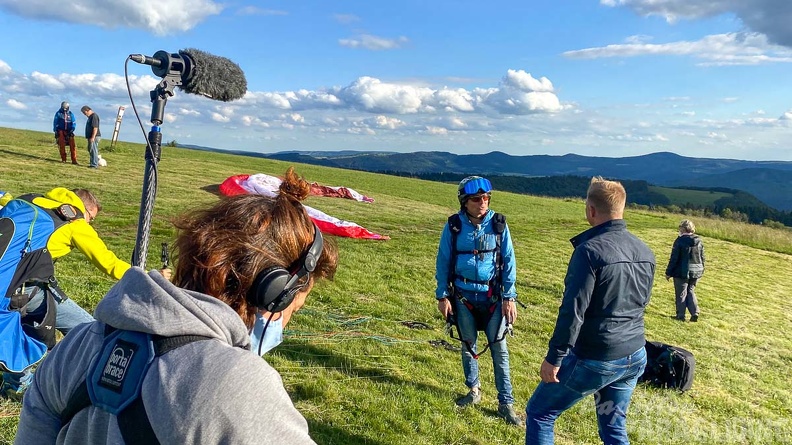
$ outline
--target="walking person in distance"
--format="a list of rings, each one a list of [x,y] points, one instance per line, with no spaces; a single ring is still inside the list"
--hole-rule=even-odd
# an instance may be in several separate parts
[[[690,322],[698,322],[700,309],[695,291],[698,281],[703,275],[705,267],[705,258],[704,247],[700,237],[695,234],[696,228],[692,221],[685,219],[680,222],[679,229],[679,235],[675,240],[665,274],[667,280],[673,278],[675,296],[676,320],[685,321],[687,311],[691,315]]]

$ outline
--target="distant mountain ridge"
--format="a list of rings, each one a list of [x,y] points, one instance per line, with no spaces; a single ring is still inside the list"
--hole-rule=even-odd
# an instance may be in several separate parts
[[[643,180],[655,185],[680,187],[684,185],[728,188],[743,190],[754,195],[769,205],[780,210],[792,210],[792,162],[782,161],[753,161],[686,157],[669,152],[660,152],[638,156],[615,158],[597,157],[569,154],[560,156],[548,155],[534,155],[516,156],[497,151],[485,154],[460,155],[444,152],[389,153],[344,151],[335,153],[292,151],[263,155],[268,158],[296,162],[375,172],[399,172],[419,174],[434,173],[449,173],[493,175],[544,176],[561,176],[565,175],[588,176],[599,175],[612,178]]]

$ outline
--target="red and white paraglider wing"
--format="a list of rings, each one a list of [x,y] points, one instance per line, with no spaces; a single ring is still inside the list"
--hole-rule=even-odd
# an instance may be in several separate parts
[[[276,177],[263,174],[255,174],[253,175],[237,175],[227,178],[220,186],[220,191],[223,195],[230,196],[241,194],[258,194],[272,197],[276,197],[282,180]],[[354,222],[341,220],[309,206],[304,206],[309,215],[323,233],[337,236],[363,239],[386,240],[390,237],[372,232]],[[351,189],[344,187],[331,187],[312,183],[311,188],[312,195],[353,199],[357,201],[370,203],[374,200]]]
[[[304,206],[308,214],[317,225],[322,232],[328,234],[337,236],[363,239],[384,240],[391,239],[387,236],[374,233],[359,225],[353,222],[338,219],[309,206]]]

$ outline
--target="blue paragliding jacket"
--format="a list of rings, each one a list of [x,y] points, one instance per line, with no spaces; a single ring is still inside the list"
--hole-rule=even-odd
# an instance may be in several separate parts
[[[501,235],[500,253],[496,248],[497,236],[493,223],[494,211],[489,210],[479,225],[472,224],[463,210],[459,212],[461,223],[460,231],[456,237],[456,256],[452,258],[454,250],[451,245],[453,237],[448,222],[444,227],[441,237],[436,262],[436,298],[440,299],[448,296],[448,285],[452,278],[455,289],[465,293],[489,293],[491,284],[499,282],[500,289],[492,289],[493,294],[509,299],[516,298],[516,264],[513,246],[507,224]],[[500,280],[494,280],[497,270],[497,255],[501,255],[503,263]],[[450,267],[453,260],[453,269]],[[448,277],[453,273],[453,277]]]
[[[53,132],[57,132],[58,130],[62,130],[73,133],[76,129],[76,123],[74,115],[71,111],[64,111],[59,109],[55,114],[53,122]]]

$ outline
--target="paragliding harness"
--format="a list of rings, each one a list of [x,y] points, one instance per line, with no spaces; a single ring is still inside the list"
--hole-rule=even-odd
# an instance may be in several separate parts
[[[33,204],[32,200],[43,195],[29,194],[10,201],[0,211],[0,329],[5,340],[0,349],[0,370],[7,372],[21,372],[38,362],[48,350],[55,345],[55,326],[57,303],[68,298],[58,285],[54,275],[54,262],[46,246],[51,234],[65,224],[84,216],[80,210],[67,203],[50,210]],[[29,313],[28,306],[32,294],[26,287],[35,286],[44,291],[45,309]]]
[[[143,381],[154,359],[182,346],[198,341],[211,340],[211,337],[192,335],[165,337],[140,332],[120,330],[106,324],[104,332],[105,337],[101,351],[88,368],[86,379],[81,382],[71,395],[61,415],[61,426],[68,424],[77,413],[92,405],[117,417],[117,422],[125,444],[159,444],[140,395]]]
[[[449,264],[448,285],[448,298],[451,305],[455,307],[455,300],[459,299],[473,315],[476,331],[486,331],[487,326],[495,311],[498,301],[501,297],[503,260],[501,251],[502,235],[506,226],[505,215],[495,212],[492,218],[493,224],[493,230],[496,236],[496,243],[495,248],[485,250],[457,251],[457,238],[461,230],[461,216],[457,213],[448,217],[448,224],[451,235],[451,252]],[[467,279],[455,274],[456,257],[460,254],[468,254],[479,255],[492,252],[495,256],[496,268],[492,281],[483,282]],[[449,313],[446,323],[446,331],[452,338],[461,342],[474,359],[478,359],[480,355],[487,351],[492,345],[505,339],[507,334],[513,335],[512,325],[508,323],[501,337],[488,344],[482,351],[476,352],[473,348],[471,342],[462,338],[457,318],[455,313]],[[466,282],[488,285],[489,304],[485,309],[471,303],[455,289],[454,283],[457,278]],[[453,328],[456,328],[458,336],[454,337]]]

